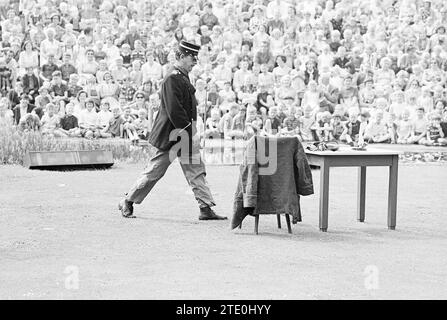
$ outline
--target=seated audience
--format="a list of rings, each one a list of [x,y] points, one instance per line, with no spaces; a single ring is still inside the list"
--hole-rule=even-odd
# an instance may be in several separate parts
[[[297,136],[304,142],[319,141],[336,141],[353,145],[363,142],[375,143],[422,144],[437,146],[445,145],[447,125],[447,50],[445,34],[447,3],[440,0],[424,1],[406,0],[366,2],[360,1],[308,1],[304,2],[284,1],[283,5],[293,4],[288,10],[265,10],[271,4],[258,0],[245,2],[242,6],[235,0],[211,0],[186,6],[176,1],[159,3],[156,11],[143,0],[79,1],[50,1],[28,0],[17,6],[17,1],[3,1],[1,12],[25,17],[14,31],[12,20],[6,19],[2,24],[0,43],[0,126],[12,124],[12,131],[33,131],[55,139],[67,137],[90,138],[125,138],[136,144],[141,139],[147,140],[161,107],[160,92],[164,79],[171,74],[176,62],[175,50],[182,39],[202,45],[188,77],[194,88],[189,92],[197,104],[197,124],[202,147],[206,138],[223,139],[230,143],[256,135]],[[425,9],[427,5],[433,8],[429,13]]]

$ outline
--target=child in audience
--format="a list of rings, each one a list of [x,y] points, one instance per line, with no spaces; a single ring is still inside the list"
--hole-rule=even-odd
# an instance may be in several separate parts
[[[265,85],[261,85],[258,90],[257,95],[257,102],[256,106],[259,111],[261,108],[265,108],[267,110],[272,106],[267,105],[267,97],[269,94],[267,87]]]
[[[292,135],[297,135],[299,132],[299,119],[295,117],[296,108],[292,105],[288,105],[286,113],[287,117],[283,120],[283,126],[282,126],[285,133],[285,134]],[[293,132],[289,132],[291,128]]]
[[[13,111],[8,108],[8,100],[5,96],[4,98],[0,98],[0,128],[7,126],[12,126],[14,121],[14,115]]]
[[[341,118],[340,120],[343,124],[344,123],[348,120],[348,113],[345,113],[342,106],[338,104],[339,105],[336,105],[334,109],[334,113],[335,113],[339,114]],[[366,111],[368,110],[363,110]]]
[[[425,111],[425,113],[429,114],[430,113],[434,110],[434,104],[433,99],[430,88],[429,86],[425,86],[423,87],[422,88],[422,96],[418,97],[417,99],[417,103],[418,107],[423,107]]]
[[[82,87],[78,85],[79,79],[79,75],[75,73],[70,75],[69,78],[67,86],[67,95],[68,99],[71,99],[77,97],[78,93],[82,90]]]
[[[300,106],[296,105],[295,106],[295,118],[299,120],[298,121],[300,120],[303,115],[303,110]]]
[[[123,81],[122,85],[119,86],[119,95],[123,94],[126,98],[130,105],[132,107],[136,107],[137,109],[135,110],[132,108],[132,113],[133,113],[137,114],[138,110],[138,106],[136,103],[129,103],[135,101],[139,97],[143,96],[143,100],[145,97],[144,92],[138,91],[138,96],[136,95],[137,91],[131,80],[130,76],[124,78]]]
[[[247,106],[247,116],[245,124],[245,127],[244,138],[248,140],[249,139],[253,136],[259,134],[262,128],[262,119],[258,116],[256,108],[252,105]]]
[[[39,108],[44,109],[47,104],[51,102],[52,102],[52,98],[49,94],[49,91],[48,86],[42,86],[39,90],[39,95],[35,98],[35,102],[36,108]]]
[[[320,91],[318,90],[318,86],[316,81],[312,80],[310,80],[308,84],[307,88],[304,93],[303,98],[302,105],[310,106],[311,108],[315,110],[319,108],[320,102]]]
[[[342,114],[338,112],[334,112],[330,123],[331,130],[329,132],[329,140],[339,142],[342,135],[344,131],[344,126],[341,120],[342,118]]]
[[[355,107],[360,114],[360,108],[358,100],[358,96],[357,91],[354,87],[349,85],[349,86],[342,89],[340,96],[340,104],[343,108],[344,111],[348,110]],[[348,78],[344,80],[346,81],[347,79],[351,79],[349,78]]]
[[[270,72],[267,64],[261,64],[260,69],[260,73],[258,77],[258,85],[263,87],[268,91],[273,90],[275,85],[275,79],[274,75]]]
[[[416,96],[410,96],[409,99],[408,103],[406,107],[410,112],[410,118],[413,118],[413,120],[416,116],[416,110],[418,109],[417,100]]]
[[[138,142],[139,138],[135,129],[133,116],[131,114],[131,109],[128,105],[124,110],[122,115],[123,123],[123,131],[132,144],[134,144]]]
[[[277,105],[276,104],[275,102],[272,94],[268,93],[266,97],[266,103],[264,107],[267,111],[268,110],[272,107]],[[263,107],[259,108],[260,109]]]
[[[391,102],[389,109],[389,113],[393,113],[396,116],[397,120],[401,120],[404,112],[407,108],[407,106],[405,102],[405,97],[403,91],[396,91],[391,97],[392,104]]]
[[[24,132],[37,131],[39,131],[41,126],[41,122],[39,118],[36,114],[32,113],[28,113],[23,116],[20,119],[18,126],[19,129]]]
[[[119,98],[118,96],[118,100],[119,106],[121,111],[125,109],[128,105],[129,107],[129,103],[125,94],[124,93],[120,93]]]
[[[219,126],[221,118],[220,116],[220,112],[219,108],[213,108],[210,112],[210,117],[206,119],[205,126],[205,139],[213,139],[213,141],[217,140],[218,142],[221,137],[221,134]],[[215,163],[219,162],[221,148],[215,143],[211,142],[211,148],[209,148],[209,152],[207,156],[206,160],[211,163]]]
[[[391,139],[390,143],[392,144],[396,144],[397,142],[397,132],[398,128],[397,119],[396,115],[393,113],[389,113],[388,118],[389,119],[385,119],[386,124],[388,128],[388,129]]]
[[[375,108],[372,109],[370,113],[372,118],[375,118],[376,114],[378,111],[382,111],[384,118],[388,118],[389,112],[389,105],[387,99],[381,97],[377,99],[376,100],[376,104]]]
[[[367,126],[370,121],[371,117],[370,113],[368,111],[364,111],[359,114],[360,127],[359,130],[359,139],[358,143],[361,145],[364,144],[365,141],[364,140],[365,130]]]
[[[219,102],[219,94],[217,91],[217,86],[215,82],[210,82],[208,85],[208,94],[207,103],[211,104],[210,105],[210,107],[217,107]]]
[[[403,113],[402,115],[402,119],[398,121],[397,132],[397,143],[402,144],[406,144],[410,143],[410,139],[413,125],[410,120],[410,112],[407,108]]]
[[[287,115],[287,108],[285,104],[284,103],[280,103],[278,107],[278,117],[282,124]]]
[[[81,136],[90,139],[94,138],[96,130],[97,132],[98,115],[95,109],[94,99],[88,98],[85,103],[85,109],[81,110],[80,113],[79,124],[81,131]]]
[[[69,102],[66,106],[66,115],[61,118],[60,121],[60,129],[66,136],[73,137],[81,137],[81,130],[80,130],[77,117],[73,114],[74,110],[74,104]]]
[[[101,104],[100,109],[100,111],[98,113],[98,117],[97,130],[101,131],[102,130],[107,126],[110,120],[113,116],[113,113],[109,110],[110,106],[109,102],[105,101]]]
[[[435,112],[439,114],[443,114],[444,111],[447,110],[446,107],[447,103],[444,100],[440,99],[438,100],[437,100],[435,104],[434,111]]]
[[[100,133],[100,137],[105,138],[109,138],[122,137],[123,135],[124,130],[123,126],[124,124],[124,120],[122,116],[121,115],[121,111],[119,106],[113,106],[112,109],[113,116],[109,121],[109,122],[106,127],[101,130]]]
[[[312,114],[313,110],[310,106],[306,106],[304,110],[304,112],[303,116],[299,119],[300,131],[301,136],[303,141],[310,141],[315,140],[313,133],[312,128],[315,122],[315,118]]]
[[[104,79],[104,74],[107,72],[109,72],[108,67],[106,60],[100,60],[99,63],[99,68],[95,75],[97,83],[100,84],[106,81]]]
[[[299,128],[298,123],[291,118],[292,117],[288,117],[286,118],[285,118],[281,129],[280,131],[280,135],[283,136],[290,137],[295,136],[299,137],[300,140],[303,140],[302,139],[299,133]]]
[[[71,62],[71,53],[67,52],[63,55],[63,62],[59,69],[61,71],[62,75],[62,79],[67,82],[68,82],[71,75],[73,74],[77,74],[77,71],[75,67]]]
[[[240,108],[238,104],[234,103],[230,108],[229,112],[223,115],[220,121],[219,125],[219,129],[222,134],[223,132],[224,139],[232,139],[233,137],[231,133],[231,128],[232,122],[234,118],[238,113]]]
[[[377,111],[374,119],[367,124],[369,125],[366,126],[363,138],[365,142],[370,143],[374,142],[375,143],[391,143],[391,135],[385,122],[384,117],[384,113],[381,111]]]
[[[331,116],[330,112],[326,111],[322,113],[321,113],[317,116],[317,120],[312,128],[313,129],[315,133],[317,138],[316,140],[322,142],[327,141],[325,142],[329,141],[330,137],[330,133],[332,129],[330,125],[331,121]]]
[[[147,113],[145,109],[141,108],[138,112],[138,118],[134,120],[134,126],[138,137],[142,140],[147,140],[148,138],[148,134],[149,122],[147,118]]]
[[[349,118],[347,122],[345,123],[344,130],[340,138],[342,142],[343,141],[352,146],[354,146],[354,142],[358,142],[359,140],[360,128],[361,123],[358,119],[359,115],[356,110],[351,110],[349,113]]]
[[[51,85],[49,92],[55,104],[59,105],[58,106],[59,115],[61,116],[65,114],[65,105],[69,102],[68,97],[68,89],[67,85],[63,82],[61,72],[58,70],[54,72],[53,71]]]
[[[364,86],[359,92],[359,105],[361,109],[368,109],[365,111],[371,111],[375,102],[375,98],[376,98],[374,89],[373,84],[373,79],[368,77],[364,80]]]
[[[412,121],[412,125],[411,134],[409,139],[409,143],[413,143],[421,144],[424,142],[428,125],[428,122],[425,116],[425,110],[423,107],[419,107],[416,111],[416,118]]]
[[[428,126],[427,128],[426,139],[424,142],[425,145],[430,146],[443,146],[447,145],[447,140],[444,135],[444,133],[441,127],[441,115],[437,113],[433,113],[430,117],[430,121]]]
[[[265,133],[268,135],[277,135],[280,133],[281,127],[281,122],[278,116],[278,107],[274,106],[275,107],[270,108],[268,112],[268,117],[265,122],[264,127]]]
[[[143,74],[141,70],[142,66],[142,64],[140,60],[136,60],[132,62],[132,69],[129,75],[130,79],[130,83],[134,86],[138,88],[139,87],[142,85]]]
[[[220,137],[219,123],[220,121],[220,110],[214,107],[211,111],[211,116],[207,119],[206,120],[205,126],[206,126],[205,132],[205,136],[206,138],[219,139]]]
[[[234,92],[231,87],[231,82],[228,81],[224,83],[224,89],[219,92],[219,107],[222,113],[226,113],[229,109],[231,104],[235,102],[236,100],[236,96]]]
[[[126,43],[124,43],[121,47],[120,57],[121,56],[123,60],[123,65],[125,68],[129,68],[131,65],[131,54],[132,54],[130,45]]]
[[[240,139],[244,137],[245,128],[246,114],[246,107],[242,105],[238,113],[233,119],[231,129],[231,136],[235,138],[236,139]]]
[[[60,69],[59,68],[55,62],[56,61],[54,55],[52,53],[48,55],[48,59],[47,63],[43,64],[41,68],[40,78],[44,81],[47,82],[51,82],[53,73],[54,72]]]
[[[42,116],[41,123],[41,131],[43,135],[47,135],[53,137],[65,137],[66,135],[64,132],[59,129],[60,124],[60,120],[59,116],[55,113],[55,105],[51,103],[46,106],[45,114]]]

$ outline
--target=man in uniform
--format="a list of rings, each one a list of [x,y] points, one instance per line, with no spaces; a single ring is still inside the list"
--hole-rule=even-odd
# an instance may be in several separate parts
[[[200,210],[199,220],[222,220],[227,219],[216,214],[211,208],[215,204],[205,178],[206,174],[205,166],[200,157],[199,148],[199,138],[195,124],[197,116],[195,90],[189,80],[188,74],[197,62],[197,55],[201,47],[182,40],[176,52],[176,62],[172,70],[164,79],[161,88],[161,106],[153,125],[149,141],[156,149],[155,155],[151,158],[147,167],[141,176],[119,204],[119,209],[125,218],[134,218],[133,211],[133,204],[140,204],[157,182],[162,177],[173,160],[178,157],[183,172],[199,204]]]

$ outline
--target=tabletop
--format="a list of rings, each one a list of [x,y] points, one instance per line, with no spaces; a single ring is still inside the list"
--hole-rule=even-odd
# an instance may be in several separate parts
[[[365,150],[354,150],[349,147],[340,147],[340,149],[336,151],[312,151],[305,149],[306,154],[321,156],[365,156],[390,155],[398,155],[403,152],[398,151],[368,148]]]

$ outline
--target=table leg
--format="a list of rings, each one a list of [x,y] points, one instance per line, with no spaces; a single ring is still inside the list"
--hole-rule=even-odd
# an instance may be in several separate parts
[[[259,217],[259,214],[255,216],[255,224],[254,229],[256,230],[254,230],[256,235],[258,235],[259,218]]]
[[[281,229],[281,219],[280,214],[277,214],[277,224],[279,229]]]
[[[359,169],[358,186],[358,191],[357,212],[357,218],[359,222],[364,222],[365,218],[365,207],[366,185],[366,167],[362,165]]]
[[[287,224],[288,232],[290,235],[292,232],[290,220],[290,216],[287,214],[285,215]]]
[[[320,167],[320,193],[319,216],[319,227],[321,231],[326,232],[328,227],[328,211],[329,189],[329,165],[326,159]]]
[[[398,175],[398,155],[393,156],[392,164],[389,168],[389,182],[388,203],[388,229],[395,230],[396,224],[397,197]]]

